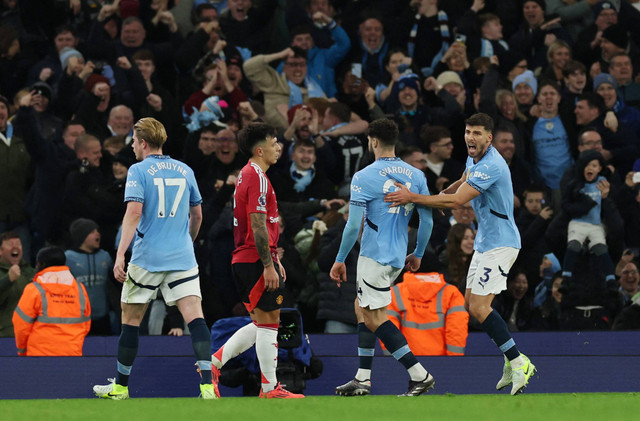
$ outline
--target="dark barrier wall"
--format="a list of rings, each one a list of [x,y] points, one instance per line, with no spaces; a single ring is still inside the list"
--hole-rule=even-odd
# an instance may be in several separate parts
[[[520,349],[527,354],[538,368],[538,373],[527,388],[527,393],[616,392],[640,392],[640,334],[636,332],[555,332],[551,333],[521,333],[513,335]],[[0,397],[4,399],[43,398],[90,398],[92,384],[106,384],[106,378],[115,376],[117,337],[88,337],[85,344],[85,357],[15,357],[15,345],[12,339],[0,339]],[[190,339],[185,337],[141,337],[140,352],[133,369],[130,385],[131,397],[197,397],[199,378],[195,370]],[[469,335],[466,357],[420,357],[419,359],[436,378],[435,394],[508,393],[495,391],[495,385],[501,374],[503,359],[492,342],[482,332]],[[355,372],[357,364],[355,335],[309,335],[315,353],[324,362],[324,373],[320,378],[308,381],[305,393],[309,395],[329,395],[334,393],[335,386],[346,382]],[[392,357],[382,356],[374,360],[372,394],[397,394],[406,391],[408,376],[402,367]],[[221,387],[222,396],[241,396],[241,390]]]

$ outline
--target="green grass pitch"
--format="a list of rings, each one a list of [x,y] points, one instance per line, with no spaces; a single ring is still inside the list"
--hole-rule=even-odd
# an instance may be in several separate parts
[[[41,420],[52,421],[56,420],[71,421],[117,420],[121,421],[156,420],[194,421],[198,420],[289,421],[318,420],[326,421],[341,420],[365,421],[382,420],[407,421],[421,420],[510,421],[542,420],[546,421],[593,420],[612,421],[640,419],[637,410],[640,399],[640,393],[595,393],[591,394],[525,394],[514,397],[507,395],[427,395],[414,398],[399,398],[392,396],[336,397],[330,396],[316,396],[298,400],[263,400],[256,398],[224,398],[217,401],[205,401],[194,398],[182,398],[132,399],[125,401],[114,401],[95,399],[44,400],[0,400],[0,419],[7,421]]]

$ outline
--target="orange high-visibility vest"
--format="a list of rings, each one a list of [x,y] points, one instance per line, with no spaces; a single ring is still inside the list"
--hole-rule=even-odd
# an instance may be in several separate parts
[[[91,311],[89,299],[85,287],[74,278],[67,266],[51,266],[37,273],[34,278],[34,282],[27,285],[15,310],[12,319],[14,326],[16,345],[18,349],[18,355],[35,356],[81,356],[84,339],[90,330],[90,317]]]
[[[469,315],[464,307],[464,297],[455,286],[445,283],[443,275],[438,273],[412,273],[406,272],[403,277],[403,282],[392,287],[392,302],[387,309],[387,316],[405,336],[409,346],[415,355],[464,355],[468,330]]]

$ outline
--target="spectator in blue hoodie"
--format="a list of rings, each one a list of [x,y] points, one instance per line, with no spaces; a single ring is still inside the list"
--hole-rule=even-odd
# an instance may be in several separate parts
[[[320,17],[330,31],[334,42],[329,48],[320,48],[316,45],[312,36],[313,31],[311,26],[307,25],[303,25],[293,28],[291,35],[291,46],[297,46],[307,51],[307,72],[308,76],[316,80],[328,98],[335,97],[337,90],[335,80],[335,70],[349,51],[351,44],[349,37],[342,27],[337,24],[332,18],[320,12]],[[283,66],[282,62],[277,69],[281,74]]]
[[[85,286],[91,305],[91,326],[90,335],[107,335],[111,334],[109,308],[109,286],[113,265],[112,257],[104,250],[100,248],[101,236],[98,225],[92,219],[79,218],[72,222],[70,229],[72,248],[65,251],[67,265],[75,278]]]

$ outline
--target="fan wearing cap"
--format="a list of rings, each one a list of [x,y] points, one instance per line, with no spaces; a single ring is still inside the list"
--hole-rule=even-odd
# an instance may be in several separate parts
[[[614,111],[619,122],[628,126],[635,132],[637,136],[640,136],[640,111],[636,108],[627,106],[619,97],[617,90],[618,86],[614,78],[609,74],[605,73],[601,73],[594,78],[593,88],[596,93],[602,97],[606,108]]]
[[[110,308],[109,301],[109,286],[112,282],[111,271],[113,267],[113,261],[109,253],[101,248],[101,236],[98,224],[91,219],[79,218],[70,225],[69,232],[71,240],[71,247],[65,251],[67,265],[75,279],[84,285],[91,305],[91,328],[89,335],[111,335],[109,312]]]
[[[560,18],[555,18],[548,20],[545,19],[545,11],[546,5],[544,0],[525,0],[523,3],[523,9],[524,21],[518,30],[511,37],[509,41],[510,50],[518,51],[523,54],[532,69],[544,68],[548,65],[547,56],[547,46],[557,39],[563,40],[569,44],[573,42],[569,35],[560,24]]]
[[[289,47],[279,52],[266,55],[258,55],[251,58],[244,63],[244,71],[248,78],[258,90],[263,92],[265,104],[267,122],[283,132],[287,128],[286,115],[288,109],[296,105],[304,103],[307,99],[317,97],[326,97],[320,85],[312,78],[308,77],[307,70],[307,51],[297,47]],[[283,73],[281,76],[268,64],[277,60],[284,60]]]

